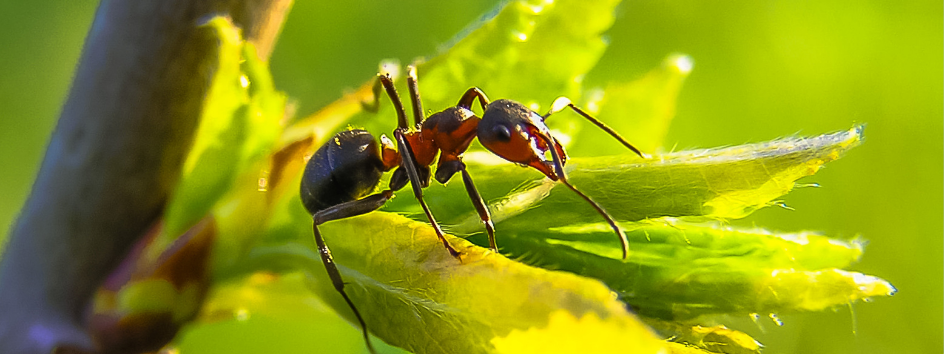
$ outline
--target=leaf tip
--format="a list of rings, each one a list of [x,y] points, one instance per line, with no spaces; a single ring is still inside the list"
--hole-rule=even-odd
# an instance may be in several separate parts
[[[686,77],[690,74],[694,66],[694,61],[692,57],[688,55],[680,53],[675,53],[668,56],[664,61],[663,65],[668,68],[676,70],[680,76]]]

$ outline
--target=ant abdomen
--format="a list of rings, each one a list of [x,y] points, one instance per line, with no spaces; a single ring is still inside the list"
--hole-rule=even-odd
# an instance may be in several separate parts
[[[352,129],[338,133],[316,151],[307,164],[301,182],[300,193],[303,204],[311,214],[347,202],[359,199],[371,193],[378,184],[384,171],[384,167],[377,141],[372,134],[364,130]]]

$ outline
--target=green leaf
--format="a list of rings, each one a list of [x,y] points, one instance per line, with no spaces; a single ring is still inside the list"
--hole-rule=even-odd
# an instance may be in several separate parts
[[[244,109],[249,98],[240,80],[242,76],[240,69],[242,39],[239,30],[227,19],[218,16],[204,24],[219,40],[219,49],[216,68],[205,102],[193,145],[185,161],[180,182],[172,195],[166,212],[165,223],[165,234],[175,237],[207,212],[220,195],[225,193],[237,172],[239,153],[239,149],[234,149],[247,135],[245,123],[241,118],[246,116],[237,112]]]
[[[573,193],[545,180],[489,205],[497,225],[497,241],[504,254],[545,268],[565,270],[604,281],[641,314],[668,319],[723,313],[745,314],[805,310],[819,310],[875,296],[886,296],[895,292],[893,287],[881,279],[839,270],[857,261],[862,252],[861,242],[842,242],[809,233],[777,235],[761,231],[745,231],[679,223],[662,217],[681,217],[688,220],[709,220],[741,217],[770,203],[793,188],[797,179],[812,174],[862,141],[862,126],[850,130],[809,138],[793,138],[721,149],[677,153],[646,160],[630,157],[599,157],[573,160],[570,174],[572,182],[602,204],[611,215],[623,221],[651,220],[647,222],[623,224],[631,243],[631,257],[625,261],[621,259],[621,249],[614,234],[602,222],[600,216]],[[431,188],[427,199],[435,213],[446,209],[462,218],[443,218],[445,223],[462,220],[446,228],[459,234],[481,232],[482,227],[461,188]],[[485,195],[523,183],[523,174],[511,172],[515,167],[480,167],[475,172]],[[411,197],[390,202],[389,209],[416,212]],[[815,295],[824,289],[835,289],[835,293]],[[481,236],[475,238],[481,246],[486,244]]]
[[[619,1],[609,0],[588,1],[517,1],[509,3],[491,20],[453,45],[448,52],[441,54],[418,68],[422,81],[421,88],[425,101],[440,109],[453,105],[465,88],[479,85],[493,99],[508,97],[527,104],[549,104],[560,95],[580,95],[580,78],[596,64],[607,46],[601,36],[614,22],[614,13]]]
[[[735,354],[761,354],[762,345],[746,334],[741,332],[729,329],[724,326],[712,326],[686,325],[674,322],[647,319],[646,323],[668,338],[671,342],[667,349],[671,353],[712,353]]]
[[[550,343],[584,342],[574,335],[562,338],[562,333],[573,333],[584,323],[593,323],[601,342],[617,343],[626,350],[643,353],[660,351],[661,343],[600,282],[566,273],[532,268],[457,239],[450,240],[463,254],[460,260],[452,258],[427,225],[386,213],[373,213],[363,216],[325,224],[320,228],[348,283],[346,289],[363,314],[372,332],[390,343],[417,353],[492,353],[521,346],[522,332],[528,332],[528,343],[537,340]],[[320,266],[312,268],[315,279],[313,285],[323,299],[338,309],[347,309]],[[321,264],[312,248],[302,261],[308,265]],[[350,311],[340,310],[350,319]]]
[[[863,251],[861,241],[843,242],[810,233],[777,235],[762,231],[747,231],[674,222],[664,217],[680,217],[690,221],[738,218],[767,205],[793,188],[797,179],[814,173],[826,164],[862,142],[862,126],[845,131],[808,138],[792,138],[721,149],[681,152],[645,160],[627,156],[574,159],[570,164],[571,181],[599,202],[615,218],[628,221],[651,220],[624,224],[631,243],[631,257],[622,261],[620,244],[595,211],[576,195],[550,181],[531,182],[531,186],[489,205],[497,225],[497,241],[503,253],[544,268],[565,270],[604,281],[641,314],[667,319],[692,318],[700,315],[726,313],[742,314],[824,309],[875,296],[888,296],[896,290],[882,279],[840,270],[858,260]],[[482,227],[461,186],[428,189],[426,198],[437,215],[459,215],[441,218],[449,230],[460,234],[482,232]],[[536,174],[514,173],[516,167],[471,165],[484,195],[514,189]],[[398,198],[388,204],[388,210],[408,211],[422,219],[412,198]],[[482,235],[474,238],[481,245],[486,245]]]
[[[480,87],[493,100],[501,98],[512,98],[536,109],[545,104],[547,108],[558,96],[580,97],[581,93],[581,79],[596,64],[607,46],[600,35],[612,25],[618,1],[612,0],[572,1],[510,1],[492,18],[454,44],[445,52],[418,66],[419,86],[425,108],[438,111],[454,105],[468,87]],[[386,97],[382,97],[379,113],[356,115],[351,124],[375,132],[391,132],[396,126],[395,116]],[[578,116],[562,114],[554,126],[568,135],[575,126]],[[402,95],[407,92],[403,83],[400,90]]]
[[[203,217],[228,192],[239,175],[244,174],[252,163],[269,154],[280,132],[285,103],[284,94],[275,91],[267,65],[259,60],[253,46],[245,44],[238,29],[226,17],[216,17],[203,24],[220,41],[216,67],[192,148],[185,161],[180,181],[173,193],[166,209],[165,227],[153,250],[158,252],[194,223]]]
[[[689,220],[708,220],[741,218],[760,208],[767,206],[793,188],[797,179],[814,174],[827,162],[835,160],[862,141],[862,126],[850,130],[808,138],[791,138],[719,149],[686,151],[642,159],[631,155],[569,159],[566,170],[573,184],[601,205],[617,220],[634,221],[662,217],[685,217]],[[511,196],[490,202],[490,211],[494,218],[501,221],[497,226],[498,231],[544,231],[548,229],[603,222],[600,216],[578,196],[569,190],[544,180],[540,173],[506,163],[501,165],[478,163],[480,154],[465,159],[484,198],[491,199],[514,192]],[[484,231],[461,185],[445,187],[432,186],[424,191],[426,201],[452,233],[465,234]],[[403,198],[388,203],[386,210],[419,214],[419,207],[411,199]]]
[[[641,315],[671,320],[689,319],[708,314],[747,314],[822,310],[873,297],[893,295],[895,289],[882,279],[840,269],[858,260],[863,247],[859,241],[843,242],[813,234],[774,234],[762,231],[747,231],[709,226],[665,222],[642,226],[629,232],[631,255],[626,261],[620,259],[620,249],[612,245],[614,236],[605,232],[594,233],[512,235],[502,239],[505,252],[523,257],[525,262],[551,269],[565,270],[602,280]]]

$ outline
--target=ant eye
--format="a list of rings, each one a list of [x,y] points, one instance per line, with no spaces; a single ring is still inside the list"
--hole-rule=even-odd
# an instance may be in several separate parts
[[[499,141],[506,142],[511,139],[511,133],[508,127],[504,125],[497,125],[493,128],[494,138]]]

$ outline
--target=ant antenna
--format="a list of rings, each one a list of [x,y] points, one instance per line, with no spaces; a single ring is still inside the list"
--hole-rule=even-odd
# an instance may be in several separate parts
[[[642,158],[649,158],[649,155],[642,152],[631,144],[614,130],[599,120],[595,118],[576,106],[566,97],[560,97],[554,101],[551,108],[548,113],[542,116],[543,120],[555,113],[557,113],[568,107],[594,124],[609,134],[626,147]]]

